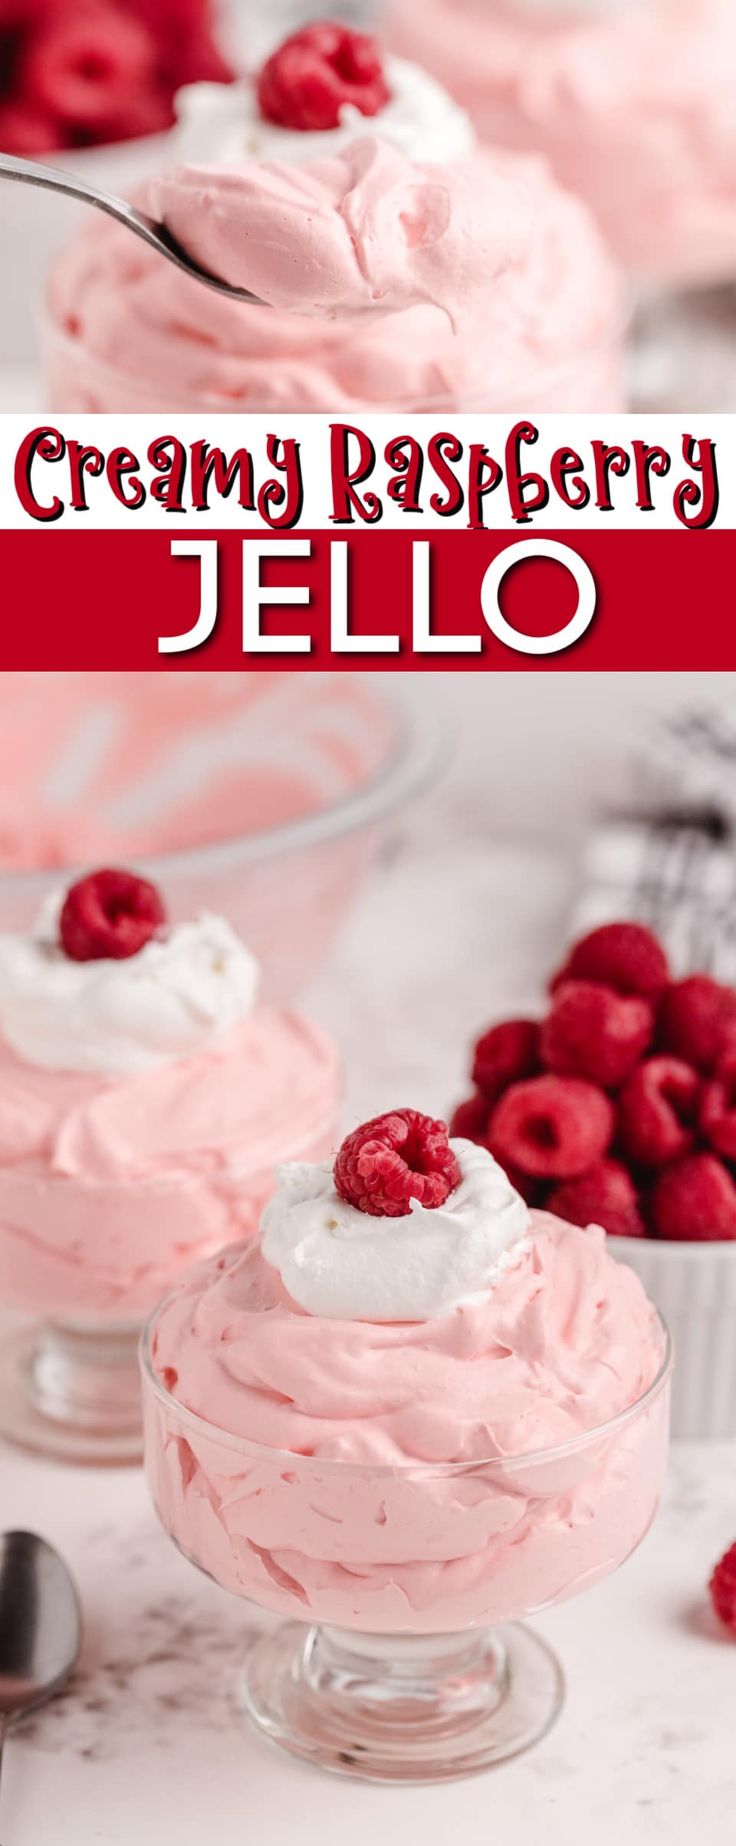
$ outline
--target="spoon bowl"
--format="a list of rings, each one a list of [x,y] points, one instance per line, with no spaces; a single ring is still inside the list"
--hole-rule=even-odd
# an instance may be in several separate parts
[[[252,305],[267,306],[262,298],[243,288],[234,287],[198,264],[177,241],[165,225],[126,201],[94,186],[80,176],[21,157],[0,152],[0,177],[55,192],[92,206],[113,218],[144,241],[166,259],[208,287],[224,295]]]
[[[63,1560],[45,1539],[29,1532],[18,1530],[0,1534],[0,1747],[9,1724],[43,1705],[65,1684],[78,1660],[81,1642],[81,1612],[75,1585]]]

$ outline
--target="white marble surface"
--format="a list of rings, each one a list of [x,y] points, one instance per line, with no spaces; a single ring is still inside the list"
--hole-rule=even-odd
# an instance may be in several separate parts
[[[689,1846],[695,1830],[705,1846],[724,1840],[724,1817],[736,1807],[736,1762],[732,1747],[736,1646],[716,1633],[703,1588],[710,1566],[736,1532],[736,1444],[675,1453],[663,1512],[639,1554],[614,1579],[539,1621],[565,1662],[569,1697],[552,1735],[530,1755],[475,1782],[417,1791],[378,1789],[337,1781],[283,1758],[250,1734],[237,1708],[238,1667],[256,1617],[188,1567],[157,1527],[138,1470],[104,1473],[64,1469],[0,1451],[2,1525],[31,1525],[62,1546],[79,1578],[86,1616],[85,1658],[72,1691],[10,1740],[0,1814],[2,1846],[199,1846],[236,1846],[262,1839],[272,1846],[376,1845],[398,1846],[407,1836],[444,1846],[456,1828],[472,1846],[496,1838],[563,1846],[595,1840],[598,1846]],[[466,1038],[496,1006],[531,993],[561,938],[573,871],[573,845],[494,843],[488,837],[488,788],[461,753],[455,770],[394,837],[311,1005],[341,1038],[349,1062],[347,1117],[408,1100],[439,1111],[459,1093]]]

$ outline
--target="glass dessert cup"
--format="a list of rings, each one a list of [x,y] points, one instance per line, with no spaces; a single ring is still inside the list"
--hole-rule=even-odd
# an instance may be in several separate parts
[[[288,1620],[257,1639],[244,1664],[241,1699],[249,1719],[264,1736],[291,1753],[347,1777],[399,1784],[450,1780],[480,1771],[520,1753],[546,1734],[563,1704],[563,1673],[548,1644],[516,1619],[567,1598],[603,1578],[625,1561],[645,1536],[656,1512],[666,1460],[671,1362],[670,1339],[662,1328],[663,1355],[655,1380],[636,1402],[602,1426],[546,1451],[465,1463],[375,1466],[265,1449],[216,1427],[179,1404],[152,1364],[153,1319],[141,1342],[146,1473],[159,1518],[179,1550],[223,1587]]]
[[[434,780],[447,754],[447,739],[433,714],[374,676],[289,672],[267,673],[12,675],[0,680],[0,709],[6,746],[15,752],[0,816],[0,929],[30,928],[50,893],[94,862],[131,865],[165,889],[171,922],[185,921],[204,909],[225,915],[261,963],[263,999],[289,1007],[317,972],[358,895],[394,815]],[[86,776],[80,773],[80,736],[88,764]]]
[[[116,366],[92,351],[78,335],[69,333],[47,310],[42,317],[40,331],[45,403],[53,413],[133,411],[155,414],[173,410],[193,413],[318,411],[352,417],[374,413],[446,415],[469,412],[529,415],[562,410],[569,412],[618,411],[626,408],[628,391],[626,351],[629,311],[615,311],[593,339],[583,340],[569,357],[546,363],[530,354],[519,377],[510,377],[503,365],[495,367],[495,376],[484,375],[464,384],[454,393],[421,391],[407,397],[388,379],[385,398],[353,395],[326,381],[324,402],[316,402],[312,391],[289,390],[279,383],[277,359],[265,357],[262,364],[262,398],[253,377],[239,388],[232,381],[238,366],[234,359],[231,368],[231,395],[182,384],[177,391],[169,379],[164,389],[157,377]],[[392,362],[394,380],[402,377],[402,338],[398,338]],[[294,361],[289,359],[288,377],[294,372]]]
[[[142,1325],[155,1302],[193,1262],[213,1255],[224,1244],[254,1233],[274,1180],[272,1168],[244,1176],[233,1199],[214,1200],[194,1178],[189,1184],[164,1179],[148,1185],[138,1181],[82,1187],[64,1179],[0,1174],[0,1301],[25,1318],[16,1330],[0,1335],[0,1432],[20,1447],[58,1460],[93,1465],[124,1465],[141,1461],[143,1443],[138,1349]],[[337,1094],[322,1124],[294,1149],[285,1138],[283,1158],[324,1159],[334,1144],[339,1098]],[[43,1245],[29,1235],[25,1244],[21,1228],[34,1220],[34,1193],[44,1192]],[[142,1242],[156,1240],[156,1255],[140,1263]]]

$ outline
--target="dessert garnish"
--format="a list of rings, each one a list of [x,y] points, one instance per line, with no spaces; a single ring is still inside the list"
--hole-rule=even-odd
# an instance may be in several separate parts
[[[650,1001],[635,995],[625,995],[591,981],[571,978],[556,987],[550,1012],[542,1028],[540,1048],[543,1064],[560,1073],[582,1076],[605,1089],[618,1088],[644,1054],[653,1036],[654,1014]]]
[[[662,945],[648,927],[622,920],[592,930],[573,945],[562,968],[553,976],[545,1019],[514,1018],[492,1025],[476,1042],[470,1064],[475,1091],[452,1115],[451,1132],[488,1148],[526,1201],[582,1226],[595,1222],[614,1235],[697,1241],[736,1240],[736,991],[703,972],[673,981]]]
[[[263,117],[281,126],[308,132],[339,127],[342,109],[348,104],[368,118],[377,114],[390,98],[378,44],[372,36],[354,31],[339,21],[315,21],[289,36],[272,54],[262,68],[257,81],[258,102]]]
[[[604,925],[588,933],[573,945],[567,962],[550,983],[552,990],[563,980],[579,979],[603,984],[620,993],[640,995],[655,1000],[669,982],[669,974],[666,956],[656,937],[649,929],[636,923],[621,921]]]
[[[651,1197],[650,1212],[654,1233],[665,1239],[690,1242],[736,1241],[736,1187],[729,1171],[717,1157],[707,1152],[696,1152],[663,1169],[657,1177]]]
[[[235,73],[216,46],[214,8],[210,0],[187,0],[186,6],[172,0],[87,0],[77,8],[54,0],[20,0],[20,4],[0,7],[0,146],[10,152],[25,154],[117,141],[164,131],[173,121],[173,99],[181,86],[198,81],[228,83]]]
[[[659,1017],[659,1031],[662,1044],[670,1051],[686,1060],[697,1069],[706,1072],[712,1069],[721,1051],[726,1051],[729,1028],[736,1028],[736,993],[705,974],[695,974],[672,985],[664,996]]]
[[[617,1159],[605,1158],[576,1178],[564,1181],[554,1187],[545,1200],[546,1210],[565,1220],[581,1226],[602,1222],[610,1234],[644,1237],[645,1229],[639,1210],[635,1186],[626,1168]]]
[[[536,1074],[540,1068],[539,1043],[539,1027],[536,1021],[520,1018],[503,1022],[490,1028],[477,1042],[474,1049],[472,1072],[473,1081],[488,1099],[500,1094],[510,1083]],[[454,1132],[459,1134],[465,1131],[456,1126]]]
[[[122,960],[137,955],[150,940],[166,927],[167,916],[163,900],[154,884],[125,869],[103,868],[89,874],[71,886],[65,897],[59,920],[59,938],[61,947],[68,958],[79,962],[106,959]]]
[[[634,1167],[657,1168],[685,1155],[694,1143],[696,1118],[701,1085],[698,1075],[686,1062],[667,1054],[650,1057],[634,1070],[620,1092],[618,1107],[618,1137],[623,1155]]]
[[[491,1132],[496,1157],[539,1178],[564,1178],[577,1176],[598,1161],[607,1150],[613,1135],[614,1115],[610,1101],[600,1090],[582,1079],[549,1073],[511,1086],[500,1100],[493,1114]]]
[[[715,1567],[710,1579],[709,1587],[712,1604],[719,1621],[736,1637],[736,1541],[726,1552]]]
[[[360,1126],[347,1136],[337,1153],[334,1168],[334,1188],[343,1200],[361,1212],[378,1217],[404,1217],[409,1213],[413,1199],[429,1210],[443,1205],[461,1180],[460,1166],[450,1145],[446,1124],[410,1108],[402,1108],[373,1118]]]

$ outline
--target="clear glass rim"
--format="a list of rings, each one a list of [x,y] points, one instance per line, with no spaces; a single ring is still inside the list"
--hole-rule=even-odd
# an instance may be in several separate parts
[[[462,414],[517,415],[530,411],[537,391],[557,391],[582,366],[607,353],[618,352],[626,362],[627,344],[634,318],[634,294],[627,279],[619,273],[621,300],[607,322],[589,333],[588,338],[566,357],[547,363],[537,355],[529,377],[519,389],[491,403],[483,399],[483,379],[468,381],[456,392],[457,403],[449,393],[428,396],[417,403],[416,398],[379,400],[334,407],[332,412],[303,410],[298,414],[375,415],[458,415]],[[118,366],[87,347],[79,336],[70,332],[55,315],[47,298],[34,315],[41,345],[48,350],[52,344],[76,362],[81,357],[107,377],[115,377],[131,388],[140,387],[140,377],[126,367]],[[259,406],[226,398],[210,402],[206,392],[203,399],[181,408],[180,415],[196,415],[205,407],[214,415],[243,414]],[[146,414],[156,414],[155,402],[148,409]]]
[[[308,1473],[336,1473],[341,1475],[435,1479],[493,1472],[501,1474],[511,1469],[547,1465],[564,1460],[617,1434],[656,1400],[668,1382],[673,1367],[673,1346],[668,1326],[659,1311],[654,1312],[662,1335],[663,1355],[655,1377],[641,1395],[612,1418],[552,1447],[508,1455],[445,1463],[421,1461],[391,1464],[377,1464],[301,1455],[298,1451],[273,1449],[219,1427],[185,1406],[162,1383],[153,1368],[151,1345],[154,1328],[160,1314],[177,1294],[174,1290],[160,1302],[142,1330],[139,1346],[139,1356],[144,1385],[164,1407],[201,1438],[217,1443],[245,1457]]]
[[[431,784],[448,759],[451,745],[451,725],[426,711],[421,701],[411,702],[396,691],[376,693],[391,721],[393,734],[387,756],[359,788],[328,803],[315,812],[257,832],[232,836],[162,853],[128,855],[160,880],[204,872],[210,875],[321,846],[348,833],[364,831],[383,820]],[[43,866],[20,870],[0,867],[0,896],[6,883],[16,895],[27,891],[30,896],[46,888],[50,876],[62,877],[80,868],[74,861],[64,866]]]

